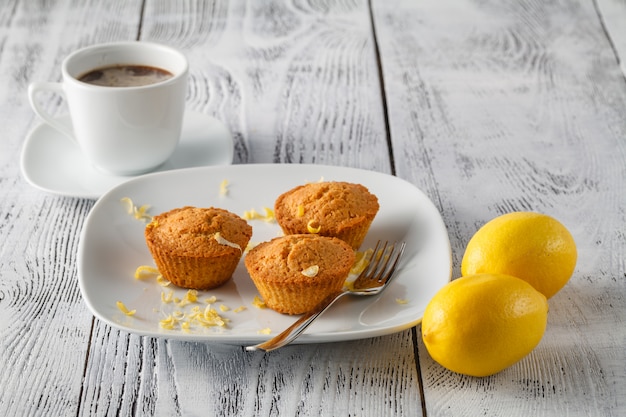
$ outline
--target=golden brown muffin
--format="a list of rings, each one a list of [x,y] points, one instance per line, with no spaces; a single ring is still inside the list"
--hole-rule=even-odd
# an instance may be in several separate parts
[[[322,236],[336,237],[349,243],[355,251],[360,247],[379,208],[378,198],[362,185],[344,182],[318,182],[299,186],[280,195],[275,202],[275,218],[285,234],[297,234],[316,233]]]
[[[355,254],[350,245],[339,239],[310,234],[283,236],[261,243],[250,251],[245,258],[245,265],[254,283],[267,306],[281,313],[292,314],[300,314],[313,310],[326,298],[341,290],[355,260]]]
[[[145,238],[149,249],[161,274],[172,283],[180,287],[204,290],[214,288],[226,282],[232,275],[252,235],[252,227],[243,219],[227,210],[216,208],[198,208],[190,206],[171,210],[154,217],[151,223],[145,228]]]

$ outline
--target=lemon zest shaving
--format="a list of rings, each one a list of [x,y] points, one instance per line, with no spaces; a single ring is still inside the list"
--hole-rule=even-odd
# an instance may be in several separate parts
[[[321,225],[315,220],[311,219],[307,224],[307,229],[309,233],[315,234],[319,233],[321,229]],[[317,224],[318,226],[316,227],[313,225]]]
[[[140,207],[135,209],[133,215],[135,219],[140,220],[152,222],[152,216],[147,213],[147,209],[148,211],[150,207],[150,205],[143,205]]]
[[[219,309],[221,310],[219,311],[226,312],[230,310],[230,307],[227,306],[222,304],[223,305],[220,305]]]
[[[226,325],[227,319],[222,318],[215,309],[213,309],[209,304],[206,308],[200,319],[202,325],[209,326],[218,326],[223,327]]]
[[[351,266],[350,274],[360,274],[369,264],[369,260],[373,252],[373,248],[370,248],[365,251],[357,251],[356,254],[355,261],[352,267]]]
[[[189,290],[188,290],[183,298],[175,302],[181,307],[183,307],[189,304],[195,303],[197,300],[197,294],[198,294],[197,290],[191,289]]]
[[[176,330],[178,327],[185,332],[192,330],[193,326],[196,325],[204,327],[226,327],[230,320],[219,315],[219,313],[208,304],[207,307],[203,310],[198,306],[194,306],[187,312],[177,310],[170,314],[159,322],[161,328],[169,330]]]
[[[241,246],[237,244],[226,239],[222,236],[220,232],[216,232],[213,236],[213,237],[217,242],[218,244],[235,248],[239,250],[240,251],[242,251]]]
[[[324,182],[324,176],[321,176],[319,180],[315,181],[306,182],[309,183],[320,183]]]
[[[169,330],[174,330],[176,323],[177,325],[177,321],[171,314],[166,317],[166,318],[159,321],[159,324],[161,328]]]
[[[409,301],[406,299],[396,298],[396,300],[395,300],[397,304],[402,305],[408,304]]]
[[[258,219],[262,217],[255,209],[250,209],[252,210],[244,211],[244,212],[242,216],[245,220],[253,220]]]
[[[271,334],[271,329],[268,327],[257,331],[257,334],[263,334],[267,335]]]
[[[265,207],[264,206],[265,214],[266,212],[264,221],[265,220],[267,222],[274,222],[276,221],[274,212],[271,208]]]
[[[228,195],[229,190],[228,189],[228,184],[229,184],[228,180],[224,179],[220,184],[219,193],[220,195],[224,196]]]
[[[158,275],[156,279],[157,283],[158,284],[163,287],[169,286],[171,283],[170,281],[166,279],[163,275]]]
[[[134,274],[135,279],[141,279],[156,275],[160,274],[159,273],[158,269],[154,267],[145,265],[142,265],[137,268]]]
[[[307,277],[312,278],[316,276],[319,272],[319,266],[317,265],[313,265],[301,271],[301,274]]]
[[[252,305],[260,309],[264,309],[267,307],[265,303],[259,296],[255,296],[252,302]]]
[[[135,203],[128,197],[123,197],[120,201],[126,206],[126,210],[128,214],[132,215],[136,219],[142,221],[151,223],[153,218],[153,217],[146,212],[150,209],[150,205],[143,205],[139,207],[135,205]]]
[[[136,312],[136,310],[128,310],[128,309],[124,303],[120,301],[117,301],[116,304],[118,309],[123,313],[128,316],[133,316]]]
[[[246,307],[242,305],[238,307],[233,310],[234,313],[237,313],[247,310],[247,307]]]
[[[126,206],[126,210],[128,214],[132,214],[134,205],[132,201],[129,197],[124,197],[120,199],[120,202]]]
[[[249,210],[244,212],[242,216],[245,220],[263,220],[269,223],[272,223],[276,221],[274,211],[268,207],[264,207],[265,214],[262,214],[253,208]]]

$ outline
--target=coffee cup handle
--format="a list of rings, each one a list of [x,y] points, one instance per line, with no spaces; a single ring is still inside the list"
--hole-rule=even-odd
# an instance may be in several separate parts
[[[51,92],[58,94],[65,99],[65,94],[62,83],[50,82],[36,82],[29,85],[28,90],[28,95],[30,104],[35,113],[49,125],[65,135],[73,141],[76,142],[71,124],[62,121],[54,118],[42,108],[36,100],[36,95],[40,92],[44,91]]]

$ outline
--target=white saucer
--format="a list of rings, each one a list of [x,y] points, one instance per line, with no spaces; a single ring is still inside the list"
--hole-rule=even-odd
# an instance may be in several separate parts
[[[98,170],[86,161],[78,147],[72,141],[56,130],[42,122],[29,133],[22,148],[21,163],[21,171],[28,183],[41,190],[58,195],[85,198],[96,199],[112,188],[135,177],[132,176],[117,176],[106,174]],[[198,112],[187,112],[184,119],[181,140],[174,154],[162,165],[152,172],[194,167],[207,166],[228,165],[232,163],[233,153],[233,142],[231,134],[224,124],[212,117]],[[60,117],[67,119],[68,115]]]

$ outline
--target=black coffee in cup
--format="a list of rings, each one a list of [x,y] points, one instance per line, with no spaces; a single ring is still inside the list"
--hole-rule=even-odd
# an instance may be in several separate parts
[[[93,70],[79,77],[78,80],[92,85],[96,85],[108,87],[132,87],[149,85],[164,81],[172,77],[173,74],[163,69],[148,66],[132,65],[117,65]]]

